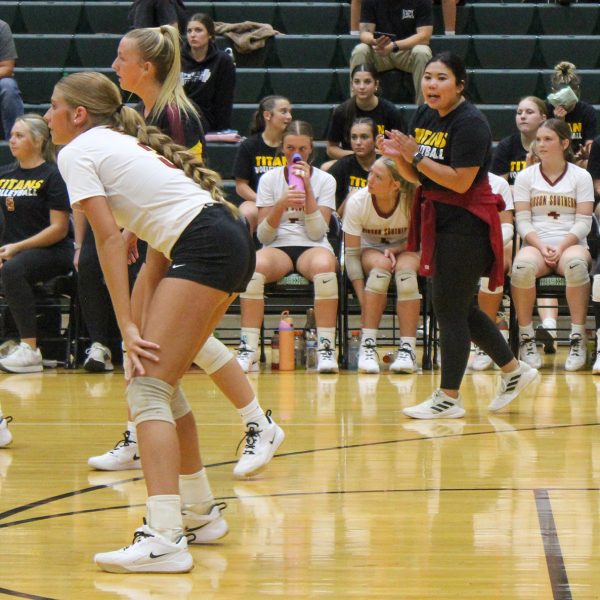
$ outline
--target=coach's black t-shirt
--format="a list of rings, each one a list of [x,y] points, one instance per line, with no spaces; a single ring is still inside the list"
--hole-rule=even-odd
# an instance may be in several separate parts
[[[493,173],[500,176],[508,175],[508,181],[509,185],[514,185],[515,178],[519,172],[526,168],[527,150],[523,147],[520,133],[516,133],[505,138],[499,142],[494,152],[490,170]]]
[[[594,107],[586,102],[578,101],[572,111],[566,114],[565,120],[568,124],[571,131],[572,142],[571,147],[576,154],[586,141],[595,139],[597,132],[597,119]],[[547,103],[547,114],[549,118],[553,116],[554,112],[554,107]]]
[[[5,222],[5,230],[1,240],[2,244],[14,243],[31,237],[50,226],[50,210],[64,211],[70,213],[70,205],[66,186],[55,164],[46,162],[39,166],[29,169],[18,167],[0,175],[0,204]],[[65,245],[73,246],[73,232],[71,226],[66,237],[51,247],[57,247]]]
[[[491,159],[491,133],[489,125],[483,114],[473,105],[465,101],[446,116],[440,117],[438,112],[425,105],[418,107],[409,129],[419,145],[420,153],[439,163],[456,168],[479,166],[479,171],[472,185],[482,182],[487,176]],[[462,207],[436,203],[436,231],[488,237],[488,226],[484,222]],[[448,190],[419,173],[419,178],[424,189]]]
[[[280,147],[272,147],[266,144],[261,133],[257,133],[244,140],[240,145],[237,152],[233,168],[233,174],[234,178],[240,178],[248,181],[251,188],[256,191],[260,177],[269,170],[288,164],[286,158],[282,155]]]
[[[401,112],[393,103],[383,98],[379,98],[378,105],[372,110],[368,111],[360,109],[355,103],[354,99],[349,99],[338,106],[333,110],[327,134],[327,141],[333,143],[340,145],[344,150],[351,150],[350,131],[353,121],[358,118],[369,118],[373,120],[377,127],[378,134],[383,134],[386,130],[396,129],[405,132],[406,128]]]
[[[336,179],[336,208],[339,208],[346,198],[349,193],[366,187],[367,183],[367,179],[369,171],[364,169],[357,160],[356,155],[352,154],[343,157],[335,162],[329,170],[329,173]]]
[[[432,0],[362,0],[360,22],[365,23],[375,24],[375,30],[394,34],[400,39],[408,38],[415,33],[417,27],[432,26],[433,22],[432,9]]]

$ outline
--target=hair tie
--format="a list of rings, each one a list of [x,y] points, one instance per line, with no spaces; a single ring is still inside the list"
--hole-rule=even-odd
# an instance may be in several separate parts
[[[120,114],[121,113],[124,106],[125,106],[122,102],[117,108],[115,112]]]

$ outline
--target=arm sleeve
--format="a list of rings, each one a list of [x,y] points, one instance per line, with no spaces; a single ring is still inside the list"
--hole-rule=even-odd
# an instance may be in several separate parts
[[[578,204],[586,202],[594,202],[594,191],[592,178],[590,174],[585,170],[581,170],[580,175],[577,180],[576,200]]]
[[[363,195],[358,193],[350,197],[346,205],[344,212],[342,228],[343,232],[360,237],[362,234],[363,229],[360,212],[360,204],[357,197]]]

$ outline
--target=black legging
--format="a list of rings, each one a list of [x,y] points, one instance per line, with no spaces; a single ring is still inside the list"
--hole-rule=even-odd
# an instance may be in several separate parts
[[[80,251],[78,267],[78,287],[79,297],[83,318],[91,341],[100,343],[107,347],[111,347],[111,340],[120,339],[120,334],[110,297],[104,278],[98,256],[92,229],[88,225]],[[146,243],[138,242],[140,257],[137,262],[129,267],[130,286],[132,286],[145,258]]]
[[[510,362],[514,357],[502,335],[493,321],[479,309],[475,301],[479,280],[488,270],[493,260],[493,253],[488,239],[475,236],[467,236],[445,233],[438,233],[436,239],[435,273],[432,279],[432,301],[439,328],[441,352],[441,389],[459,390],[468,361],[472,340],[501,367]]]
[[[4,294],[21,339],[37,338],[36,311],[34,288],[35,284],[46,282],[60,275],[66,275],[72,270],[74,250],[71,244],[26,250],[17,254],[3,264],[0,274]]]

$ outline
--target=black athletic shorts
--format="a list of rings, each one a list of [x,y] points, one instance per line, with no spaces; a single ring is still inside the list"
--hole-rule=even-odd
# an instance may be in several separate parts
[[[245,219],[241,218],[236,219],[225,205],[217,202],[205,206],[198,215],[183,232],[175,244],[171,252],[171,265],[165,276],[194,281],[201,284],[230,293],[238,293],[244,291],[255,270],[255,248]]]
[[[288,274],[292,273],[297,272],[297,262],[300,257],[305,251],[309,250],[313,246],[288,246],[284,247],[273,247],[285,253],[289,257],[292,262],[292,270]]]

